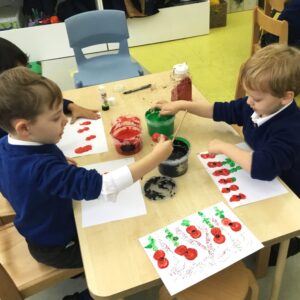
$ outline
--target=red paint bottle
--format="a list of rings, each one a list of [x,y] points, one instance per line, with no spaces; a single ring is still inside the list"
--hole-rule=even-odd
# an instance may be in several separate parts
[[[181,64],[177,64],[173,66],[172,74],[172,78],[174,82],[174,86],[171,93],[171,101],[182,100],[186,100],[191,101],[192,99],[192,83],[190,75],[188,70],[188,66],[185,62]]]

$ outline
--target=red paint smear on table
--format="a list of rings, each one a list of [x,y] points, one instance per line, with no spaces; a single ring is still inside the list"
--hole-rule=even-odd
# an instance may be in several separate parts
[[[91,149],[92,151],[92,147],[91,145],[87,145],[85,146],[76,148],[74,151],[75,151],[75,153],[79,154],[90,151]]]
[[[90,130],[90,128],[89,127],[85,127],[81,129],[80,129],[76,132],[81,133],[82,133],[82,132]]]
[[[91,121],[85,121],[81,123],[79,124],[81,125],[90,125],[91,123]]]
[[[88,141],[96,138],[96,135],[91,135],[85,138],[87,139],[84,140]]]

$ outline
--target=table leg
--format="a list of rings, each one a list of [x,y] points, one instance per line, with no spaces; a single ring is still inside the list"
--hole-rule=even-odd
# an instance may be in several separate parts
[[[277,300],[279,296],[280,288],[283,274],[286,262],[286,259],[290,240],[288,239],[280,243],[278,256],[276,265],[275,270],[274,278],[272,287],[271,296],[270,300]]]
[[[268,270],[268,266],[271,248],[271,246],[267,246],[257,252],[256,257],[256,262],[254,274],[257,279],[266,276],[266,274]]]

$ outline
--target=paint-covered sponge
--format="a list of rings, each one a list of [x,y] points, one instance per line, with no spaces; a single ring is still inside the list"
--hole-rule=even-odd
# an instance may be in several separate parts
[[[168,137],[165,135],[157,132],[155,133],[151,136],[153,142],[158,143],[160,140],[161,139],[165,140],[164,141],[168,140]]]

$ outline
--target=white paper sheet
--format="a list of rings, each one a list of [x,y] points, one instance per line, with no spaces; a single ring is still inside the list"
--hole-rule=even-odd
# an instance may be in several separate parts
[[[70,118],[64,129],[64,133],[61,139],[57,145],[63,152],[66,157],[77,157],[87,155],[100,153],[108,151],[108,148],[103,125],[102,119],[94,120],[80,118],[70,125]],[[87,151],[83,151],[82,153],[76,153],[75,150],[85,146],[89,146]]]
[[[214,274],[238,261],[264,247],[249,230],[222,201],[201,211],[195,213],[143,237],[139,239],[141,244],[159,275],[164,283],[170,294],[173,295],[189,287]],[[212,228],[218,228],[221,233],[217,236],[212,234]],[[178,251],[179,247],[183,248],[185,246],[187,250],[182,251]],[[194,226],[193,232],[187,232]],[[201,235],[197,234],[197,230]]]
[[[146,209],[141,189],[141,186],[139,180],[132,185],[119,193],[115,202],[104,200],[102,196],[98,199],[86,201],[85,200],[81,201],[82,211],[82,227],[87,227],[112,221],[114,221],[128,218],[146,214]],[[106,172],[114,170],[120,167],[134,162],[134,157],[128,158],[84,166],[87,169],[95,169],[102,174]]]
[[[271,181],[265,181],[254,179],[252,179],[249,173],[241,169],[224,176],[216,176],[212,174],[217,170],[224,169],[232,170],[234,167],[229,166],[229,164],[225,164],[220,167],[208,167],[208,162],[225,162],[227,158],[225,155],[220,154],[215,156],[215,158],[209,158],[205,159],[200,155],[205,153],[198,153],[197,156],[213,180],[224,197],[232,208],[247,204],[263,200],[286,193],[287,193],[287,189],[282,185],[278,179],[275,179]],[[222,189],[230,188],[233,184],[238,187],[238,190],[230,190],[228,193],[222,192]],[[235,195],[239,195],[241,194],[245,195],[246,198],[235,201],[234,202],[232,197]],[[222,183],[218,182],[223,179],[226,180],[229,178],[233,178],[237,179],[233,182],[220,184]],[[241,143],[236,145],[243,149],[251,149],[244,143]],[[239,165],[236,164],[235,167]]]

